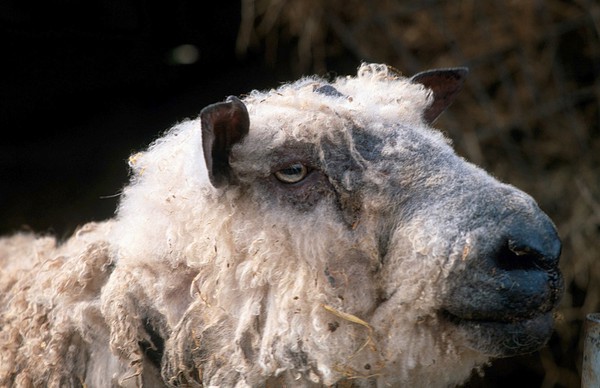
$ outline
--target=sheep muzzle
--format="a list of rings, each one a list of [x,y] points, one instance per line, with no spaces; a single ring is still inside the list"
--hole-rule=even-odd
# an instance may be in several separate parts
[[[469,342],[474,349],[499,357],[504,357],[535,351],[546,343],[552,331],[552,311],[558,304],[563,288],[563,282],[558,266],[561,244],[553,225],[543,212],[539,211],[525,215],[517,213],[503,222],[499,233],[492,237],[484,230],[474,233],[475,243],[472,248],[465,249],[461,260],[467,264],[457,274],[443,307],[443,316],[468,334]]]

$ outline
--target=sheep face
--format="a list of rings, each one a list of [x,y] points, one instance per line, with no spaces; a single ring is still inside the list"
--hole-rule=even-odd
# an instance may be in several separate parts
[[[173,320],[178,322],[164,346],[163,377],[172,383],[202,380],[207,385],[261,384],[279,380],[330,385],[340,381],[415,386],[443,386],[464,381],[474,368],[492,358],[532,352],[545,344],[552,331],[552,313],[562,289],[558,260],[561,246],[553,224],[528,195],[495,179],[456,155],[446,138],[429,126],[453,100],[466,73],[463,69],[440,70],[405,79],[384,65],[364,65],[356,78],[341,78],[332,83],[316,78],[305,79],[269,92],[253,92],[242,101],[234,97],[202,111],[202,152],[213,189],[202,191],[203,210],[187,220],[188,235],[203,230],[194,243],[186,243],[187,265],[197,269],[189,307]]]

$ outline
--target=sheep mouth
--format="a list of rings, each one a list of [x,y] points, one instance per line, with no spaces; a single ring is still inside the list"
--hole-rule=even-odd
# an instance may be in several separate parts
[[[540,270],[520,269],[508,271],[498,271],[494,277],[486,277],[481,274],[471,273],[471,277],[465,282],[458,282],[448,295],[442,310],[442,318],[453,325],[464,334],[469,347],[495,357],[507,357],[536,351],[546,343],[552,334],[553,326],[553,312],[559,301],[563,291],[563,279],[558,269]]]
[[[542,313],[529,318],[500,320],[465,319],[452,314],[447,311],[442,311],[442,318],[451,323],[464,337],[469,348],[493,357],[509,357],[534,352],[545,345],[553,332],[553,312]]]

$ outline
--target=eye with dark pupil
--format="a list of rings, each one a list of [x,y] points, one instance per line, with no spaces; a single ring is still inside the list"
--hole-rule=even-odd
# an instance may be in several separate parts
[[[300,163],[295,163],[291,165],[274,173],[275,177],[280,181],[284,183],[295,183],[299,182],[305,178],[308,172],[308,170],[306,166]]]

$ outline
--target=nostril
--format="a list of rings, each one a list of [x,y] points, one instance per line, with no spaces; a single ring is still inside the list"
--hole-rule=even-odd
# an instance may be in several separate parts
[[[538,253],[534,252],[529,249],[521,249],[523,248],[516,249],[511,247],[510,240],[508,243],[501,247],[497,255],[497,264],[499,268],[507,270],[525,269],[525,270],[543,267],[541,257]]]
[[[557,266],[560,253],[560,240],[554,236],[534,239],[519,238],[521,239],[509,238],[500,249],[497,255],[497,263],[499,267],[507,270],[516,269],[551,269]]]
[[[504,222],[502,228],[504,230],[503,237],[497,240],[496,251],[497,265],[502,268],[509,269],[532,269],[557,270],[559,258],[561,251],[561,243],[555,227],[548,217],[543,212],[536,212],[525,217],[519,216],[511,217]]]

